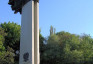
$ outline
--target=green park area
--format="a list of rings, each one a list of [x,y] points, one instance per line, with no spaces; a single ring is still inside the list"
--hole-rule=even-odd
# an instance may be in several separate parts
[[[61,0],[57,1],[51,0],[5,0],[1,0],[0,3],[0,10],[1,8],[0,15],[0,64],[93,64],[93,31],[92,29],[93,25],[93,0]],[[15,16],[14,14],[15,12]]]
[[[47,38],[43,37],[41,33],[40,33],[39,37],[40,47],[40,64],[93,64],[93,39],[90,35],[86,34],[79,35],[75,34],[73,34],[63,31],[55,33],[55,31],[53,27],[51,25],[50,30],[50,34]],[[20,49],[19,51],[20,45],[20,36],[21,26],[16,23],[12,22],[13,23],[9,22],[7,23],[5,22],[0,24],[0,64],[19,64],[19,58],[20,52],[19,53]],[[40,31],[42,31],[41,29]]]

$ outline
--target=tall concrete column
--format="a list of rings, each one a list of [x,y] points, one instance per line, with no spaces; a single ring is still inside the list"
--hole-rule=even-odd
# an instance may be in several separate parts
[[[34,53],[35,57],[34,55],[35,64],[40,64],[39,60],[40,61],[39,59],[40,57],[39,54],[39,2],[35,1],[34,4]]]
[[[23,6],[22,11],[22,16],[21,29],[21,34],[20,47],[20,60],[19,64],[34,64],[34,1],[32,0],[30,1]]]
[[[21,33],[20,48],[20,60],[19,64],[40,64],[40,62],[39,57],[40,59],[39,52],[39,2],[36,1],[38,0],[32,0],[30,1],[23,6],[22,11],[22,16],[21,29]]]

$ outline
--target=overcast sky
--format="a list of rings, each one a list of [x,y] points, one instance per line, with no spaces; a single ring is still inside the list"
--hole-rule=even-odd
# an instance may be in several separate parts
[[[42,35],[46,37],[47,36],[49,36],[49,32],[50,28],[51,25],[56,28],[56,32],[63,31],[64,31],[76,34],[80,34],[84,33],[89,34],[92,36],[93,36],[93,0],[40,0],[39,11],[39,23],[40,21],[39,26],[40,26]],[[21,15],[19,13],[15,14],[14,15],[14,11],[12,11],[10,6],[8,4],[8,0],[0,0],[0,23],[11,21],[9,22],[13,22],[12,21],[16,23],[21,25]]]

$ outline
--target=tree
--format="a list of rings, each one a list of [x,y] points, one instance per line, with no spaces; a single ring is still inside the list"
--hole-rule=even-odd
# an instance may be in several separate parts
[[[3,29],[3,28],[0,27],[0,51],[4,51],[5,49],[4,44],[3,46],[4,43],[5,38],[4,40],[4,38],[6,34]]]
[[[83,52],[84,60],[83,59],[84,63],[85,64],[93,64],[93,38],[90,37],[92,36],[85,34],[82,36],[81,37],[81,41],[80,39],[81,44],[80,47]]]
[[[44,43],[45,39],[42,35],[43,34],[39,33],[39,37],[40,49],[40,64],[43,64],[44,60],[43,54],[46,48],[46,44]],[[40,32],[41,32],[41,31],[40,30]]]
[[[11,49],[9,46],[7,51],[4,51],[0,52],[0,64],[14,64],[14,55],[12,47]]]
[[[21,29],[20,25],[15,24],[17,23],[11,22],[13,23],[7,22],[9,23],[4,22],[6,23],[1,24],[1,26],[7,34],[7,36],[5,36],[5,41],[4,45],[6,49],[9,47],[13,49],[15,54],[15,61],[19,61],[19,54],[15,52],[18,51],[19,51],[20,47],[20,29]]]
[[[4,37],[6,36],[6,32],[5,34],[4,29],[0,27],[0,64],[13,64],[14,62],[13,54],[14,56],[12,49],[11,49],[8,47],[7,51],[4,46],[5,38]]]
[[[52,35],[48,37],[47,43],[45,47],[45,49],[42,55],[43,57],[43,63],[41,64],[59,64],[57,63],[62,64],[60,61],[61,56],[59,55],[61,55],[61,51],[59,50],[61,50],[59,46],[59,42],[58,44],[59,40],[59,39],[57,35]]]
[[[67,32],[63,32],[65,31],[57,33],[57,35],[58,35],[60,39],[60,43],[59,43],[61,47],[62,53],[62,59],[63,59],[62,63],[65,64],[82,64],[81,60],[82,62],[84,58],[83,55],[83,51],[80,50],[80,43],[81,45],[80,40],[80,36],[79,35],[71,34]]]
[[[20,27],[21,29],[20,25],[16,25],[18,24],[11,22],[13,23],[7,22],[9,23],[4,22],[6,23],[1,24],[1,26],[5,31],[7,34],[7,36],[5,38],[5,45],[7,49],[7,46],[11,47],[15,52],[18,50],[19,50],[20,38]]]
[[[52,25],[50,28],[50,35],[51,35],[55,34],[56,30],[55,27],[54,29]]]

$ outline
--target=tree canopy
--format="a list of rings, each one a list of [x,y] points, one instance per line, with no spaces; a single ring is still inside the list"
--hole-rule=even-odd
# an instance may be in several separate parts
[[[47,38],[47,39],[44,37],[43,36],[41,33],[39,34],[40,50],[40,64],[93,64],[93,38],[89,35],[85,34],[81,35],[72,34],[68,32],[63,31],[55,33],[54,32],[53,29],[50,28],[50,33],[54,33],[53,34],[50,34]],[[0,30],[0,64],[19,64],[19,57],[20,51],[19,53],[20,49],[19,51],[20,45],[20,29],[21,29],[20,25],[17,24],[13,22],[12,23],[8,22],[7,24],[6,22],[1,24],[0,25],[1,25]]]

